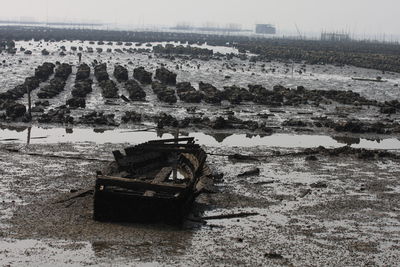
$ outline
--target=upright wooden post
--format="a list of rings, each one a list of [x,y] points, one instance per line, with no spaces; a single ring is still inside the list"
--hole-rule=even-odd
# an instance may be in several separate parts
[[[27,86],[28,103],[28,112],[29,118],[31,121],[32,116],[31,111],[31,91],[29,87]]]
[[[28,130],[27,135],[27,145],[31,144],[30,143],[31,137],[31,127],[27,127],[29,128],[26,130]]]
[[[177,173],[178,157],[178,153],[176,153],[175,158],[175,160],[173,170],[173,178],[175,182],[177,179]],[[174,135],[175,140],[174,143],[177,144],[178,144],[179,133],[179,129],[177,129]]]

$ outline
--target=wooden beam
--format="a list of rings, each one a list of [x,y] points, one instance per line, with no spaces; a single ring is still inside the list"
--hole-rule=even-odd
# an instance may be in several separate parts
[[[187,184],[179,184],[157,183],[152,183],[135,179],[131,179],[118,177],[104,176],[99,176],[96,181],[96,185],[104,185],[105,187],[110,186],[117,186],[123,188],[134,190],[141,190],[145,191],[149,190],[158,192],[177,193],[182,191],[187,188]]]
[[[157,174],[153,180],[152,183],[161,183],[166,181],[169,177],[170,176],[173,169],[172,167],[165,167],[161,169],[159,173],[157,173]]]

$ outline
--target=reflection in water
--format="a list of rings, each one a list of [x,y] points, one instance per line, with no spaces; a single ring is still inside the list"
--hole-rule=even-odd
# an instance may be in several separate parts
[[[92,130],[96,133],[104,133],[106,130],[105,129],[95,128]]]
[[[0,123],[0,130],[10,130],[18,132],[23,132],[29,127],[23,126],[15,126],[1,125]]]
[[[213,133],[209,135],[212,136],[218,143],[222,143],[226,138],[232,135],[233,134],[225,133]]]
[[[380,149],[400,149],[400,140],[393,138],[378,140],[370,140],[361,138],[349,137],[333,137],[321,135],[304,135],[282,134],[265,135],[245,134],[217,133],[208,134],[199,132],[184,133],[180,132],[179,135],[194,137],[200,145],[204,145],[218,147],[253,147],[258,146],[282,148],[309,148],[321,146],[333,148],[343,146],[343,144],[350,145],[355,148]],[[149,141],[155,139],[169,139],[174,138],[176,132],[172,134],[161,130],[154,131],[130,130],[129,131],[120,129],[107,130],[85,129],[77,128],[73,129],[55,128],[44,129],[39,127],[24,128],[26,132],[21,132],[22,127],[7,129],[0,129],[0,142],[7,143],[21,143],[27,140],[27,144],[37,143],[46,143],[51,144],[63,142],[79,143],[80,142],[92,142],[100,144],[109,143],[124,143],[137,144]]]

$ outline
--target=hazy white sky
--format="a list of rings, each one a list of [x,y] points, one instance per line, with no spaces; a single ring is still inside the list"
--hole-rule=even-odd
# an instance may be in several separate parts
[[[81,20],[99,20],[107,22],[122,24],[144,24],[173,25],[178,22],[190,22],[194,24],[202,25],[207,22],[211,22],[221,25],[229,23],[236,23],[241,24],[245,27],[249,27],[256,23],[272,23],[277,25],[280,30],[294,30],[296,23],[300,30],[306,32],[319,32],[323,29],[332,30],[347,30],[357,33],[378,34],[382,33],[400,35],[400,0],[287,0],[172,0],[83,0],[18,0],[14,1],[0,0],[0,18],[9,18],[30,17],[45,20],[48,13],[49,19],[66,20],[76,19]]]

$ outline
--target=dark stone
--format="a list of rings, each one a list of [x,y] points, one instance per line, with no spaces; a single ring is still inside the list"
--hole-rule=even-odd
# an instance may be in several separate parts
[[[142,116],[141,114],[134,111],[127,111],[124,116],[122,116],[121,120],[125,123],[126,123],[133,122],[131,123],[140,122],[142,120]]]
[[[152,83],[152,87],[153,91],[157,96],[160,101],[172,104],[177,102],[177,99],[175,94],[175,90],[169,88],[164,84],[155,81]]]
[[[40,66],[35,69],[35,76],[43,82],[47,80],[54,71],[55,66],[53,63],[45,62]]]
[[[133,101],[144,101],[146,97],[146,94],[142,87],[135,81],[133,80],[128,80],[125,84],[125,89],[128,91],[129,95],[129,99]]]
[[[199,88],[204,94],[204,98],[205,102],[215,104],[220,104],[223,98],[223,95],[217,88],[212,85],[208,83],[199,82]]]
[[[321,181],[314,183],[310,185],[310,187],[315,188],[326,188],[329,186],[324,182]]]
[[[116,124],[114,117],[116,116],[114,114],[110,114],[104,115],[103,112],[95,112],[95,111],[88,114],[82,115],[79,119],[79,123],[93,125],[101,125],[114,126],[118,126],[117,122]]]
[[[55,76],[56,78],[60,78],[64,80],[65,81],[67,80],[69,76],[72,72],[72,66],[66,63],[63,63],[59,65],[55,71]]]
[[[260,169],[258,168],[253,168],[251,169],[246,171],[238,175],[238,177],[252,176],[256,176],[260,175]]]
[[[152,82],[152,74],[153,73],[146,71],[144,67],[137,67],[139,68],[135,68],[133,73],[133,77],[141,83],[144,84],[151,84]]]
[[[6,113],[7,117],[14,118],[12,119],[23,117],[26,113],[26,109],[25,105],[23,105],[18,103],[14,103],[10,105],[6,108]]]
[[[104,81],[109,80],[109,76],[107,72],[107,67],[106,63],[101,64],[97,65],[96,65],[94,69],[94,74],[98,82],[100,82]]]
[[[188,103],[200,103],[204,96],[202,92],[198,91],[188,82],[177,83],[177,93],[180,99],[181,100]]]
[[[84,80],[80,80],[76,81],[74,87],[71,92],[72,96],[75,97],[86,97],[91,91],[92,93],[92,81],[91,79],[88,79]]]
[[[65,81],[61,78],[54,78],[50,81],[49,85],[44,86],[46,87],[41,88],[37,95],[40,99],[47,98],[52,98],[57,95],[64,89],[65,85]]]
[[[66,102],[66,105],[70,107],[72,109],[80,108],[84,108],[86,107],[86,103],[84,98],[80,97],[74,97],[70,99],[69,98]]]
[[[78,69],[76,75],[76,80],[84,80],[89,78],[90,76],[90,68],[87,64],[83,63],[78,67]]]
[[[125,67],[118,65],[116,65],[114,69],[114,76],[117,80],[119,82],[127,81],[128,79],[128,71]]]
[[[104,98],[119,98],[118,92],[118,88],[116,86],[115,82],[111,80],[105,80],[99,83],[99,84],[102,90],[102,94]]]
[[[310,155],[306,157],[305,160],[308,161],[316,161],[319,159],[317,157],[313,155]]]
[[[155,78],[162,82],[163,83],[169,85],[174,85],[176,84],[176,80],[177,74],[174,73],[170,71],[163,67],[161,68],[156,70],[156,73]]]

